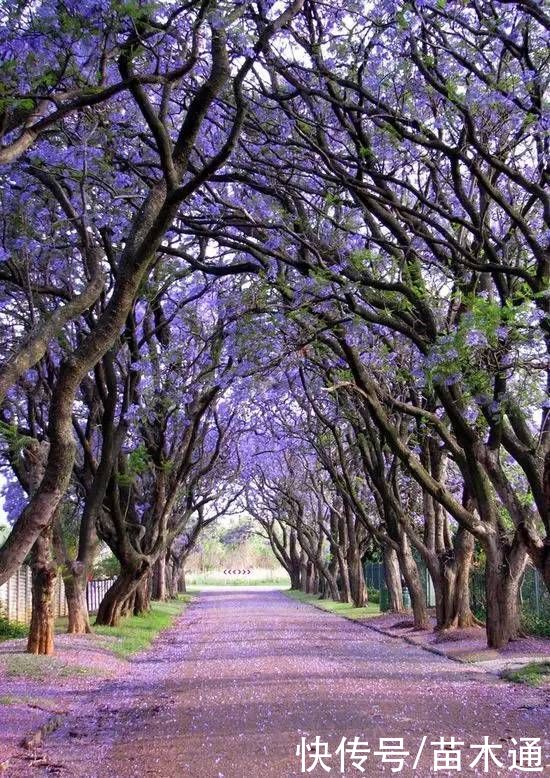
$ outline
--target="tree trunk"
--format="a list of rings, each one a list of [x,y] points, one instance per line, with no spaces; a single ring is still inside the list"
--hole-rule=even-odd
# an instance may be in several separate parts
[[[335,601],[339,601],[339,592],[336,577],[331,567],[321,563],[319,569],[320,573],[319,578],[319,589],[323,596],[323,599],[331,599]]]
[[[338,562],[334,547],[331,544],[331,556],[328,565],[326,565],[327,589],[328,596],[332,599],[338,601],[340,597],[337,581]]]
[[[306,564],[306,593],[311,594],[318,594],[318,579],[317,572],[315,566],[311,560],[308,560]]]
[[[122,608],[121,613],[121,617],[124,618],[130,615],[133,615],[135,611],[136,594],[137,586],[127,597],[124,602]]]
[[[167,599],[166,576],[166,558],[164,553],[162,553],[155,563],[153,571],[153,576],[152,599],[156,601],[164,601]]]
[[[470,604],[470,573],[475,545],[475,540],[472,534],[463,528],[459,526],[454,540],[453,549],[439,556],[439,583],[441,587],[441,604],[437,615],[438,629],[447,630],[455,628],[466,628],[474,626],[479,623],[471,611]]]
[[[86,570],[81,567],[78,563],[74,563],[70,572],[64,578],[65,595],[67,604],[68,614],[68,627],[67,632],[70,634],[90,634],[91,630],[86,596],[87,582]]]
[[[297,534],[295,529],[292,529],[290,533],[289,542],[289,552],[290,564],[291,562],[289,573],[291,581],[291,590],[298,590],[302,589],[302,577],[301,556],[297,547]]]
[[[186,569],[182,568],[179,573],[178,578],[178,584],[177,588],[179,593],[185,593],[187,592],[186,585],[186,581],[185,570]]]
[[[486,621],[487,643],[490,648],[501,648],[520,636],[519,595],[519,587],[527,560],[527,556],[523,546],[519,547],[516,542],[512,548],[502,546],[497,540],[490,544],[486,550],[485,586],[486,594]]]
[[[339,601],[339,592],[335,577],[331,576],[332,577],[327,578],[328,589],[331,599],[335,601]]]
[[[54,621],[52,605],[54,587],[57,576],[57,570],[52,560],[51,544],[52,530],[50,526],[39,535],[33,546],[31,558],[32,578],[32,614],[27,646],[27,652],[36,655],[51,655],[54,651]]]
[[[544,581],[550,593],[550,449],[546,452],[543,473],[543,485],[546,510],[546,521],[545,519],[546,536],[543,542],[542,555],[540,569]]]
[[[150,576],[146,575],[142,581],[137,586],[135,590],[133,604],[133,615],[141,615],[149,612],[151,605],[151,599],[150,594],[151,590],[150,581]]]
[[[348,566],[346,558],[341,549],[338,549],[338,562],[339,570],[340,592],[339,598],[341,602],[348,603],[352,602],[351,590]]]
[[[301,590],[301,584],[300,565],[293,563],[291,567],[289,572],[291,583],[291,590]]]
[[[302,550],[300,557],[300,588],[303,593],[308,593],[308,562],[304,551]]]
[[[384,571],[386,583],[389,595],[389,604],[391,612],[401,612],[404,610],[402,585],[398,559],[396,551],[392,547],[384,545],[383,549],[384,565]]]
[[[177,599],[177,569],[175,563],[169,560],[166,565],[166,574],[167,594],[169,599]]]
[[[430,625],[424,592],[422,586],[417,564],[412,555],[406,535],[402,532],[399,552],[398,557],[401,571],[405,580],[411,599],[415,629],[422,630],[429,629]]]
[[[364,577],[362,562],[358,549],[350,545],[348,552],[348,563],[349,579],[351,599],[355,607],[364,607],[368,602],[368,597]]]
[[[149,568],[143,564],[137,568],[122,570],[117,578],[106,593],[100,604],[96,618],[96,625],[114,626],[118,626],[122,617],[127,612],[129,598],[135,593],[136,589],[146,576]]]

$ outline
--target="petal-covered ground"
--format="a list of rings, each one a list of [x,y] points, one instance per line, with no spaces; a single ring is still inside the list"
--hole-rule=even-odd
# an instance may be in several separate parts
[[[15,767],[7,775],[63,775],[109,778],[113,776],[187,776],[195,778],[243,778],[263,776],[282,778],[301,774],[302,762],[296,746],[319,737],[319,752],[330,754],[322,761],[332,774],[341,774],[341,757],[346,775],[389,775],[406,760],[397,776],[430,776],[436,750],[439,765],[461,763],[462,775],[526,775],[519,769],[508,769],[525,738],[540,738],[544,763],[550,762],[550,701],[546,692],[508,683],[475,667],[457,663],[346,620],[293,601],[278,591],[205,591],[152,649],[132,663],[132,676],[104,687],[47,739],[44,756],[35,766]],[[502,769],[490,759],[485,773],[483,752],[469,747],[484,744],[485,735]],[[402,749],[411,755],[390,754],[390,745],[399,750],[400,742],[380,744],[380,738],[403,739]],[[441,737],[464,742],[454,748],[433,746]],[[358,736],[365,751],[353,753],[352,740]],[[329,775],[319,762],[308,774]],[[313,750],[304,756],[306,769],[313,767]],[[439,770],[436,775],[458,775],[458,770]],[[482,757],[474,769],[468,766],[480,753]],[[347,750],[337,748],[345,737]]]

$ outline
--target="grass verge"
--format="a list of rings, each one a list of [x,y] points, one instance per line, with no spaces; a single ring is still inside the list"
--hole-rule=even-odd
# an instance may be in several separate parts
[[[521,683],[536,687],[541,686],[546,684],[550,684],[550,662],[546,661],[539,663],[531,663],[517,670],[507,670],[502,673],[502,677],[512,682]]]
[[[351,604],[338,602],[331,600],[322,600],[316,595],[309,595],[299,591],[291,590],[282,592],[287,596],[297,601],[309,604],[319,609],[335,613],[351,620],[363,620],[380,614],[380,609],[379,604],[370,602],[366,607],[358,608]]]
[[[5,656],[2,663],[7,677],[22,677],[39,681],[53,680],[65,678],[95,675],[93,668],[70,664],[51,656],[36,656],[29,654],[14,654]]]
[[[280,574],[266,570],[255,570],[249,575],[243,575],[225,574],[219,571],[210,571],[203,573],[186,573],[186,586],[197,587],[208,585],[215,586],[252,586],[256,585],[261,586],[289,586],[289,577],[285,574]]]
[[[124,619],[118,627],[111,627],[97,626],[93,627],[94,634],[103,636],[110,639],[106,647],[120,658],[127,658],[133,654],[148,648],[160,632],[170,627],[174,621],[185,609],[193,597],[189,595],[180,595],[179,599],[165,602],[153,602],[151,609],[148,613],[138,616],[131,616]]]

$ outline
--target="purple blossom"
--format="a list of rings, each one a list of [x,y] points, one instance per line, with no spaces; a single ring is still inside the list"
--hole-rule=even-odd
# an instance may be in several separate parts
[[[465,341],[467,345],[476,347],[481,346],[487,346],[487,339],[484,333],[477,329],[472,329],[466,334]]]

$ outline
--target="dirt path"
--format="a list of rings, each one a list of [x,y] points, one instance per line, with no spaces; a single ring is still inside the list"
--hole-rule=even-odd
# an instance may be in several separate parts
[[[412,752],[399,776],[430,776],[434,748],[429,741],[452,736],[465,743],[462,749],[462,775],[523,775],[520,771],[492,767],[484,774],[482,761],[475,770],[467,767],[478,752],[467,748],[489,736],[491,742],[503,747],[494,753],[509,766],[513,737],[541,737],[546,762],[550,761],[550,706],[545,694],[514,685],[382,635],[338,617],[292,601],[279,592],[226,590],[204,592],[151,651],[135,662],[132,676],[103,690],[91,708],[72,718],[47,740],[46,756],[51,769],[35,768],[32,773],[109,778],[113,776],[169,776],[201,778],[282,778],[300,774],[301,764],[295,750],[303,735],[309,742],[318,734],[334,755],[324,761],[333,774],[341,774],[339,759],[334,753],[342,737],[367,739],[372,752],[379,749],[379,737],[404,738],[404,749]],[[346,756],[345,775],[390,775],[393,765],[370,753],[361,773]],[[424,735],[427,743],[415,770],[411,768]],[[329,774],[318,765],[310,774],[317,776]],[[457,771],[439,771],[436,775],[457,775]]]

